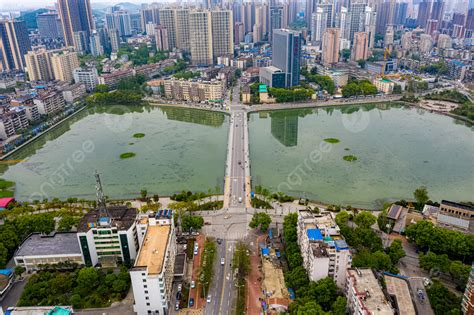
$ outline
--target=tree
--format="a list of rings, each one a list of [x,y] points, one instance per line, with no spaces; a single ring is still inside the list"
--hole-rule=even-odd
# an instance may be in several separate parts
[[[270,216],[265,213],[262,212],[258,213],[254,213],[254,214],[250,223],[249,222],[249,227],[253,228],[257,228],[259,227],[262,232],[266,232],[268,230],[269,226],[272,221]]]
[[[285,274],[285,281],[288,287],[292,288],[296,291],[301,288],[305,288],[308,284],[309,283],[309,279],[306,271],[303,266],[300,265]]]
[[[387,249],[387,253],[390,257],[391,260],[394,265],[398,263],[398,262],[402,257],[406,256],[406,254],[403,248],[402,243],[400,239],[395,239]]]
[[[420,208],[429,200],[428,192],[426,187],[425,186],[421,186],[415,190],[413,194],[415,199],[417,202]]]
[[[148,193],[146,189],[142,189],[140,192],[140,193],[142,199],[146,199]]]
[[[354,221],[357,225],[358,227],[363,228],[370,228],[377,220],[377,218],[371,213],[367,211],[363,211],[361,212],[355,216]]]
[[[97,270],[93,267],[85,267],[87,268],[83,268],[78,272],[77,281],[78,287],[85,290],[89,290],[95,288],[99,283],[99,274]]]
[[[17,277],[21,277],[21,275],[27,270],[22,266],[16,266],[14,270],[14,272]]]
[[[341,51],[341,55],[344,60],[349,60],[349,59],[351,55],[351,50],[349,49],[344,49]]]
[[[342,225],[346,225],[349,220],[349,213],[346,211],[340,211],[340,212],[336,214],[335,220],[337,225],[341,226]]]
[[[107,93],[108,91],[108,86],[104,84],[97,84],[94,90],[94,92],[99,93]]]
[[[204,224],[204,220],[203,217],[199,216],[189,215],[183,215],[181,219],[182,223],[182,227],[184,231],[197,230],[201,229]]]
[[[360,68],[365,68],[366,61],[362,59],[358,60],[357,61],[357,62]]]
[[[346,313],[347,304],[347,300],[346,298],[342,296],[338,296],[333,304],[331,308],[332,313],[335,315],[345,315]]]
[[[401,85],[397,84],[395,84],[395,85],[392,92],[394,94],[402,94],[402,89]]]
[[[432,285],[428,286],[427,292],[431,306],[432,306],[433,310],[436,315],[453,314],[461,314],[460,308],[461,302],[460,298],[459,298],[445,287],[438,281],[434,280]]]

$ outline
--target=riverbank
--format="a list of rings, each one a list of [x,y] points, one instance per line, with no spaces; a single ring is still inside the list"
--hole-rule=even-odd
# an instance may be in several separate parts
[[[84,106],[75,112],[59,121],[53,125],[38,134],[30,139],[26,141],[19,146],[5,154],[1,156],[0,157],[0,161],[2,161],[16,152],[20,150],[29,144],[33,142],[50,131],[56,128],[85,109],[88,106]]]

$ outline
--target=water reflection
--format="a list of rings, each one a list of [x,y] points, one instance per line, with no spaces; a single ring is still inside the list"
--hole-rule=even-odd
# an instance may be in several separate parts
[[[164,106],[160,107],[161,111],[166,114],[166,116],[169,120],[173,120],[180,121],[209,126],[218,127],[222,126],[225,120],[225,114],[218,112],[213,112],[202,110],[196,109],[184,108],[170,107]]]

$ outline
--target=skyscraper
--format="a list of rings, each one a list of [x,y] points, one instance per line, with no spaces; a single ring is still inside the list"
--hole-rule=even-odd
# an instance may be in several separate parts
[[[273,30],[278,29],[280,29],[282,26],[283,8],[280,6],[275,5],[277,6],[270,6],[269,9],[269,37],[272,38],[273,34]]]
[[[211,13],[212,38],[213,56],[214,61],[221,56],[233,56],[234,51],[233,38],[233,25],[232,10],[212,10]]]
[[[64,37],[65,42],[67,46],[74,46],[74,33],[76,32],[83,31],[87,33],[87,37],[90,36],[91,32],[94,28],[94,22],[91,9],[90,0],[58,0],[59,15],[61,19],[62,26]]]
[[[147,23],[151,22],[154,24],[160,24],[159,15],[159,7],[154,5],[153,6],[146,8],[142,8],[140,11],[140,16],[141,28],[142,32],[146,31],[146,27]]]
[[[22,70],[26,67],[25,60],[25,55],[31,48],[31,44],[28,35],[26,24],[24,21],[10,20],[0,21],[0,68],[7,71],[16,70]]]
[[[190,13],[189,18],[189,22],[190,28],[193,32],[190,32],[191,55],[192,65],[209,65],[213,64],[213,54],[212,31],[211,12],[207,11],[194,11]]]
[[[315,12],[312,14],[311,29],[311,40],[314,42],[319,42],[322,40],[322,36],[327,26],[327,16],[324,12],[322,8],[317,7]]]
[[[168,33],[168,42],[170,50],[176,48],[177,46],[176,34],[177,32],[176,27],[175,10],[173,9],[162,9],[159,11],[160,23],[167,31]]]
[[[368,59],[368,34],[365,32],[358,32],[354,33],[354,43],[353,45],[351,57],[353,61],[364,60]]]
[[[121,10],[111,13],[106,13],[106,25],[107,29],[116,29],[118,32],[120,37],[126,37],[132,35],[132,28],[130,14],[126,11]]]
[[[117,29],[113,28],[112,29],[108,29],[107,34],[110,41],[110,47],[112,51],[113,52],[117,52],[119,48],[120,44],[120,37]]]
[[[444,0],[437,0],[433,2],[431,8],[431,15],[430,15],[432,20],[436,20],[438,21],[438,25],[440,25],[443,19],[445,4]]]
[[[299,85],[300,71],[301,48],[302,36],[301,32],[285,29],[273,29],[272,49],[273,53],[272,58],[272,65],[282,70],[286,75],[285,87],[289,87]]]
[[[176,31],[176,48],[183,49],[189,51],[190,49],[190,39],[189,16],[189,9],[176,9],[174,15],[175,19]]]
[[[340,42],[340,28],[329,28],[325,30],[323,35],[322,54],[322,63],[328,66],[336,64],[339,60]]]
[[[28,76],[30,81],[50,81],[54,79],[52,71],[50,56],[50,52],[43,48],[38,48],[33,51],[29,51],[25,56],[26,65]]]
[[[396,4],[397,4],[395,0],[386,0],[380,4],[377,9],[376,32],[380,34],[385,34],[387,25],[391,25],[394,24],[394,20],[396,8]]]
[[[235,45],[239,45],[240,42],[243,42],[245,33],[244,26],[245,25],[241,22],[236,22],[234,26],[234,41]],[[255,34],[254,35],[255,37]]]
[[[100,56],[104,54],[104,50],[99,33],[98,32],[94,30],[91,35],[89,42],[90,40],[89,46],[90,44],[90,51],[93,56]]]
[[[50,39],[63,38],[64,35],[62,29],[61,21],[57,13],[45,13],[37,15],[36,20],[38,28],[38,32],[41,38]]]
[[[53,54],[51,58],[51,62],[53,73],[55,79],[60,81],[71,82],[73,81],[73,73],[74,69],[79,68],[80,64],[76,52],[65,50],[60,52]]]
[[[426,27],[427,22],[430,17],[431,9],[431,4],[430,0],[424,0],[419,4],[417,20],[417,25],[422,28]]]
[[[349,38],[352,42],[354,39],[354,33],[364,31],[364,24],[366,5],[366,1],[364,0],[356,0],[351,2],[349,9],[350,20],[349,25],[350,25],[349,34]]]

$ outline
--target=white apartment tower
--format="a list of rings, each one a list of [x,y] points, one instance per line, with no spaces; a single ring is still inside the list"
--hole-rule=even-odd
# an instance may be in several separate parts
[[[170,303],[172,291],[172,285],[174,274],[174,267],[176,252],[176,243],[173,219],[171,211],[164,210],[159,212],[156,216],[149,217],[145,216],[138,219],[137,223],[138,231],[138,235],[141,245],[134,267],[130,271],[131,279],[135,302],[134,306],[134,310],[138,315],[157,314],[169,314]]]

